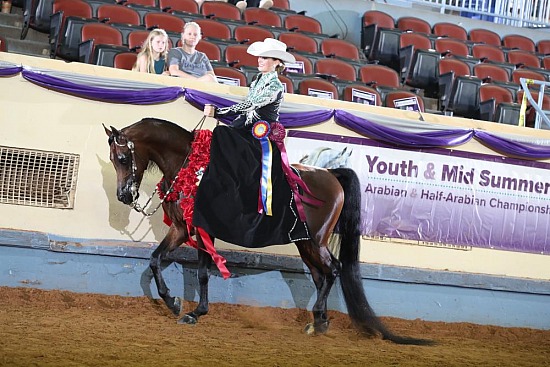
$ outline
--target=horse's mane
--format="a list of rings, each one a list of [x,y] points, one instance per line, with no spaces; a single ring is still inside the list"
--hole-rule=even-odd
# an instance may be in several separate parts
[[[171,130],[177,131],[180,133],[193,134],[191,132],[173,122],[167,120],[156,118],[151,117],[147,117],[123,129],[123,132],[126,133],[130,130],[141,127],[143,125],[151,125],[154,127],[162,127],[167,128]]]
[[[180,126],[173,122],[162,119],[150,117],[146,117],[135,123],[124,128],[121,132],[131,140],[135,139],[136,135],[140,134],[141,138],[147,138],[152,135],[153,131],[158,139],[167,141],[181,135],[189,135],[190,139],[193,140],[193,133]],[[155,171],[160,169],[153,161],[149,161],[147,169]]]

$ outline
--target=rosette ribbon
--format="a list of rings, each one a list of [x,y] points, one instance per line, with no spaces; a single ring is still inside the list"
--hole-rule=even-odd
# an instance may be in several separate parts
[[[320,206],[324,202],[316,198],[307,186],[307,185],[295,171],[291,167],[289,163],[288,157],[284,143],[284,140],[286,133],[284,126],[278,122],[271,123],[270,130],[269,139],[276,144],[281,154],[281,163],[283,172],[291,189],[293,192],[298,213],[299,218],[302,222],[306,221],[305,213],[302,202],[306,203],[313,206]],[[308,195],[308,197],[300,193],[299,188]]]
[[[258,121],[253,125],[252,132],[254,137],[259,140],[262,151],[262,159],[261,157],[262,170],[260,180],[260,185],[258,203],[258,213],[263,213],[264,211],[267,216],[272,216],[272,181],[271,177],[273,160],[271,143],[268,137],[270,130],[270,124],[265,121]]]

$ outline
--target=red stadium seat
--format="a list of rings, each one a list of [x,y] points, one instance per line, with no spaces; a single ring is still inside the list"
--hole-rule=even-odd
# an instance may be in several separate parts
[[[253,42],[266,40],[264,39],[269,38],[274,38],[273,33],[268,30],[264,28],[252,25],[244,25],[238,26],[234,29],[234,37],[239,43],[246,44],[252,44]]]
[[[299,83],[298,90],[299,94],[304,95],[312,96],[321,98],[334,99],[338,99],[338,91],[335,85],[328,81],[320,78],[309,78],[303,80]]]
[[[437,36],[442,37],[447,37],[457,39],[464,41],[468,40],[468,33],[464,28],[457,24],[446,22],[435,23],[432,29],[432,33]]]
[[[510,34],[502,37],[502,45],[507,48],[513,49],[516,48],[521,50],[528,51],[534,53],[536,52],[536,46],[534,42],[529,38],[525,36],[517,34]]]
[[[123,52],[116,54],[114,57],[114,68],[120,69],[131,70],[135,64],[137,59],[137,54],[133,52]]]
[[[281,18],[277,13],[273,11],[268,9],[258,8],[246,8],[243,13],[243,17],[244,21],[248,24],[263,26],[278,27],[278,28],[282,27],[282,22]]]
[[[410,31],[422,33],[427,34],[431,34],[431,28],[430,24],[426,21],[422,19],[415,17],[402,17],[397,20],[396,25],[397,23],[397,28],[403,31]]]
[[[469,40],[475,43],[481,43],[495,46],[500,47],[502,43],[501,37],[496,33],[488,29],[479,28],[469,30]]]

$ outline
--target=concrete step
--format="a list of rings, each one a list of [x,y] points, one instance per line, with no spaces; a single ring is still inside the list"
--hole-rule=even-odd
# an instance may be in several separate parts
[[[23,19],[22,15],[17,12],[16,13],[13,9],[15,8],[12,8],[12,13],[0,13],[0,24],[3,25],[7,25],[21,28],[22,27]]]
[[[25,40],[21,40],[18,38],[6,38],[7,48],[8,52],[34,56],[40,57],[49,58],[49,52],[50,52],[48,43],[33,41]]]
[[[0,35],[1,35],[7,38],[14,39],[20,39],[21,32],[22,28],[22,24],[18,26],[9,25],[1,24],[0,22]],[[39,32],[33,30],[29,30],[25,39],[25,41],[48,43],[49,42],[49,38],[48,34]]]
[[[0,33],[6,40],[8,52],[16,53],[40,57],[49,57],[49,45],[48,34],[39,32],[29,28],[29,30],[25,40],[20,40],[20,38],[23,22],[22,9],[17,7],[12,7],[10,14],[0,13]]]

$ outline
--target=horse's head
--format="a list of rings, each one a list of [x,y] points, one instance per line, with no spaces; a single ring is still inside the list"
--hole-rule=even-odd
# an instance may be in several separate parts
[[[145,152],[141,152],[138,146],[121,131],[119,131],[113,127],[109,129],[103,125],[108,138],[108,142],[110,147],[110,159],[115,168],[117,176],[117,199],[127,205],[135,204],[139,196],[139,187],[145,170],[148,164],[148,160],[143,159]]]

